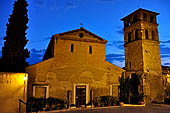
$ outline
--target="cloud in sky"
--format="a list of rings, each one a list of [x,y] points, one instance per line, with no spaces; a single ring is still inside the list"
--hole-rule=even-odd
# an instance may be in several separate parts
[[[36,4],[41,5],[43,4],[45,0],[35,0]]]
[[[169,46],[170,40],[166,40],[168,41],[162,41],[160,45],[161,59],[161,64],[166,66],[170,66],[170,44]]]
[[[46,0],[35,0],[34,3],[37,7],[44,8],[45,8],[45,4]]]
[[[113,47],[112,46],[118,47],[116,48],[118,49],[124,50],[124,41],[111,41],[113,42],[108,42],[107,46]]]
[[[161,64],[166,66],[170,66],[170,57],[164,57],[166,58],[161,58]]]
[[[170,47],[164,47],[160,46],[161,55],[162,54],[170,54]]]
[[[164,54],[166,55],[162,54],[161,57],[162,58],[170,57],[170,54]]]
[[[97,0],[98,3],[113,3],[117,0]]]
[[[115,32],[120,35],[124,35],[124,33],[123,26],[115,26],[115,30],[116,28]]]
[[[116,31],[118,34],[124,35],[124,31],[122,30]]]
[[[164,63],[164,65],[169,66],[170,66],[170,65],[169,61],[168,63]]]
[[[166,40],[168,41],[161,41],[161,43],[170,43],[170,40]]]
[[[100,0],[98,1],[107,2],[112,2],[116,0]]]
[[[72,0],[70,0],[70,1],[66,3],[67,8],[76,8],[78,4],[78,1]]]
[[[81,3],[79,2],[83,0],[68,0],[65,2],[60,2],[56,0],[35,0],[34,2],[37,7],[42,8],[46,8],[52,10],[60,10],[61,9],[66,10],[74,8],[77,8],[79,3]]]
[[[114,54],[107,54],[106,57],[106,61],[107,61],[116,65],[120,67],[124,67],[124,65],[125,59],[124,54],[116,54],[112,53]]]
[[[30,51],[30,58],[27,59],[27,61],[29,64],[30,65],[35,64],[39,62],[41,62],[46,50],[45,49],[39,50],[38,50],[34,48]]]
[[[40,40],[30,40],[31,43],[39,42],[46,41],[50,40],[52,38],[50,37],[46,37],[48,38],[44,38]]]

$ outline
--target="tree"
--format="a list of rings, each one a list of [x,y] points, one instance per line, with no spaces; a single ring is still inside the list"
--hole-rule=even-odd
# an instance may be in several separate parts
[[[130,90],[130,81],[129,77],[127,77],[125,78],[123,74],[119,79],[120,87],[120,101],[122,102],[129,103],[130,102],[129,98],[130,94],[129,96]]]
[[[1,67],[1,71],[10,72],[25,72],[25,67],[29,65],[28,64],[26,61],[26,58],[29,58],[29,53],[28,49],[25,49],[25,45],[27,44],[28,40],[26,40],[26,30],[28,29],[27,22],[28,24],[27,10],[28,12],[27,7],[28,5],[26,0],[16,0],[14,3],[13,7],[13,11],[8,20],[6,34],[4,41],[5,39],[4,46],[2,49]]]

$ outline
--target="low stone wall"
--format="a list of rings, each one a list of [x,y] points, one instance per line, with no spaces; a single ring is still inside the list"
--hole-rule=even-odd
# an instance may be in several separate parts
[[[24,100],[22,101],[26,102],[27,94],[27,82],[28,74],[26,73],[13,73],[1,72],[0,75],[0,113],[19,113],[19,99]],[[25,105],[22,102],[21,104],[21,113],[24,113],[26,109]]]

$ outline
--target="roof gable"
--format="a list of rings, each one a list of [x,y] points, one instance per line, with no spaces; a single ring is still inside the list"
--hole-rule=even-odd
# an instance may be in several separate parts
[[[54,37],[58,39],[58,38],[60,39],[67,40],[82,41],[86,41],[91,42],[92,40],[92,42],[107,43],[107,40],[105,40],[97,35],[87,30],[82,27],[79,29],[73,30],[61,33],[54,35],[52,36]]]

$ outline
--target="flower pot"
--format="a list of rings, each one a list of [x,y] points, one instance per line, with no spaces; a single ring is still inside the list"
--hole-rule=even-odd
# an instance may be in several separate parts
[[[119,103],[121,107],[125,105],[123,104],[125,103],[121,102]]]
[[[144,105],[146,103],[144,102],[139,102],[140,105]]]

